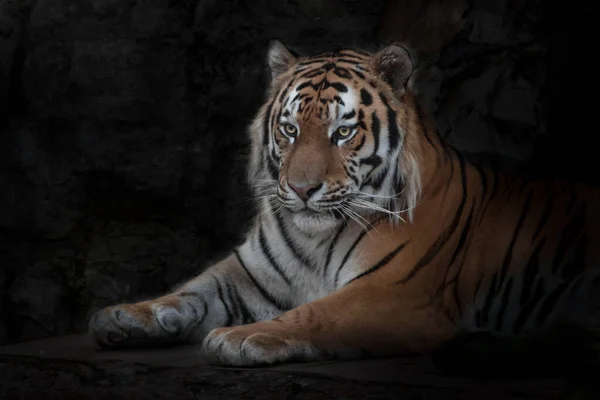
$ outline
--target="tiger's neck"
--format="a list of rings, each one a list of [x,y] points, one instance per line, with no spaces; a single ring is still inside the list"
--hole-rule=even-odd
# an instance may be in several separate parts
[[[420,106],[412,93],[406,93],[404,101],[407,105],[403,109],[403,129],[406,133],[404,151],[411,151],[416,159],[419,170],[421,189],[419,204],[430,201],[442,190],[453,183],[449,181],[459,178],[455,175],[463,161],[461,155],[449,144],[439,137],[432,118]]]
[[[431,118],[419,106],[411,92],[406,94],[402,128],[406,134],[404,151],[412,151],[418,165],[421,185],[421,192],[411,219],[412,223],[405,229],[406,236],[411,236],[414,230],[416,236],[421,236],[426,226],[436,226],[435,232],[446,221],[450,222],[454,220],[457,212],[461,212],[472,199],[473,190],[466,191],[466,180],[470,181],[469,185],[472,190],[479,182],[475,177],[477,173],[473,165],[464,159],[461,154],[448,143],[439,137]]]

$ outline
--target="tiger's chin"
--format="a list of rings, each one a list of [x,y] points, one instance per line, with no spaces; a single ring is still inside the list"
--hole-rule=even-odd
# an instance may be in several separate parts
[[[337,227],[341,222],[338,218],[328,213],[321,213],[310,210],[304,210],[293,213],[292,220],[293,222],[300,231],[306,234],[312,235],[331,230]]]

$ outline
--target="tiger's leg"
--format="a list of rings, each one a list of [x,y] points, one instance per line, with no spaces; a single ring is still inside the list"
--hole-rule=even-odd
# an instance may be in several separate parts
[[[251,323],[260,320],[273,318],[291,307],[288,300],[265,290],[261,282],[266,277],[258,275],[256,266],[244,264],[239,253],[235,254],[215,265],[174,292],[156,299],[132,304],[123,304],[105,308],[94,314],[89,322],[89,330],[95,342],[102,347],[147,345],[177,342],[199,342],[213,329],[217,327]]]
[[[210,363],[243,366],[291,361],[311,361],[332,358],[352,358],[367,354],[372,356],[428,352],[455,335],[456,329],[453,323],[447,319],[444,313],[431,308],[421,307],[422,303],[400,298],[397,292],[393,293],[383,287],[356,282],[326,297],[287,312],[275,319],[231,328],[218,328],[209,333],[203,343],[203,351]]]

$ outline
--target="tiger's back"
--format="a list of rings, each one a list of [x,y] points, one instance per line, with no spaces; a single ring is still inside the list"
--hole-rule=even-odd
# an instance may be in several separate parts
[[[504,334],[531,333],[548,328],[557,323],[580,323],[594,326],[596,308],[600,305],[600,248],[597,244],[600,236],[600,190],[580,184],[558,181],[517,178],[493,172],[476,170],[479,180],[477,184],[482,206],[472,242],[479,254],[473,256],[472,275],[482,277],[487,272],[487,279],[478,278],[473,289],[472,312],[469,324],[473,329],[485,329]]]

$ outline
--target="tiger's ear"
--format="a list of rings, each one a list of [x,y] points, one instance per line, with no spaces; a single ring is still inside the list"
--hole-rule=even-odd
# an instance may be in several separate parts
[[[267,57],[272,79],[274,79],[288,70],[289,67],[295,63],[296,57],[284,44],[277,40],[271,40],[268,51],[268,57]]]
[[[413,66],[412,59],[408,50],[402,46],[397,44],[393,44],[386,47],[374,55],[371,62],[373,70],[385,81],[391,86],[395,94],[400,97],[405,93],[406,89],[407,83],[413,71]]]

